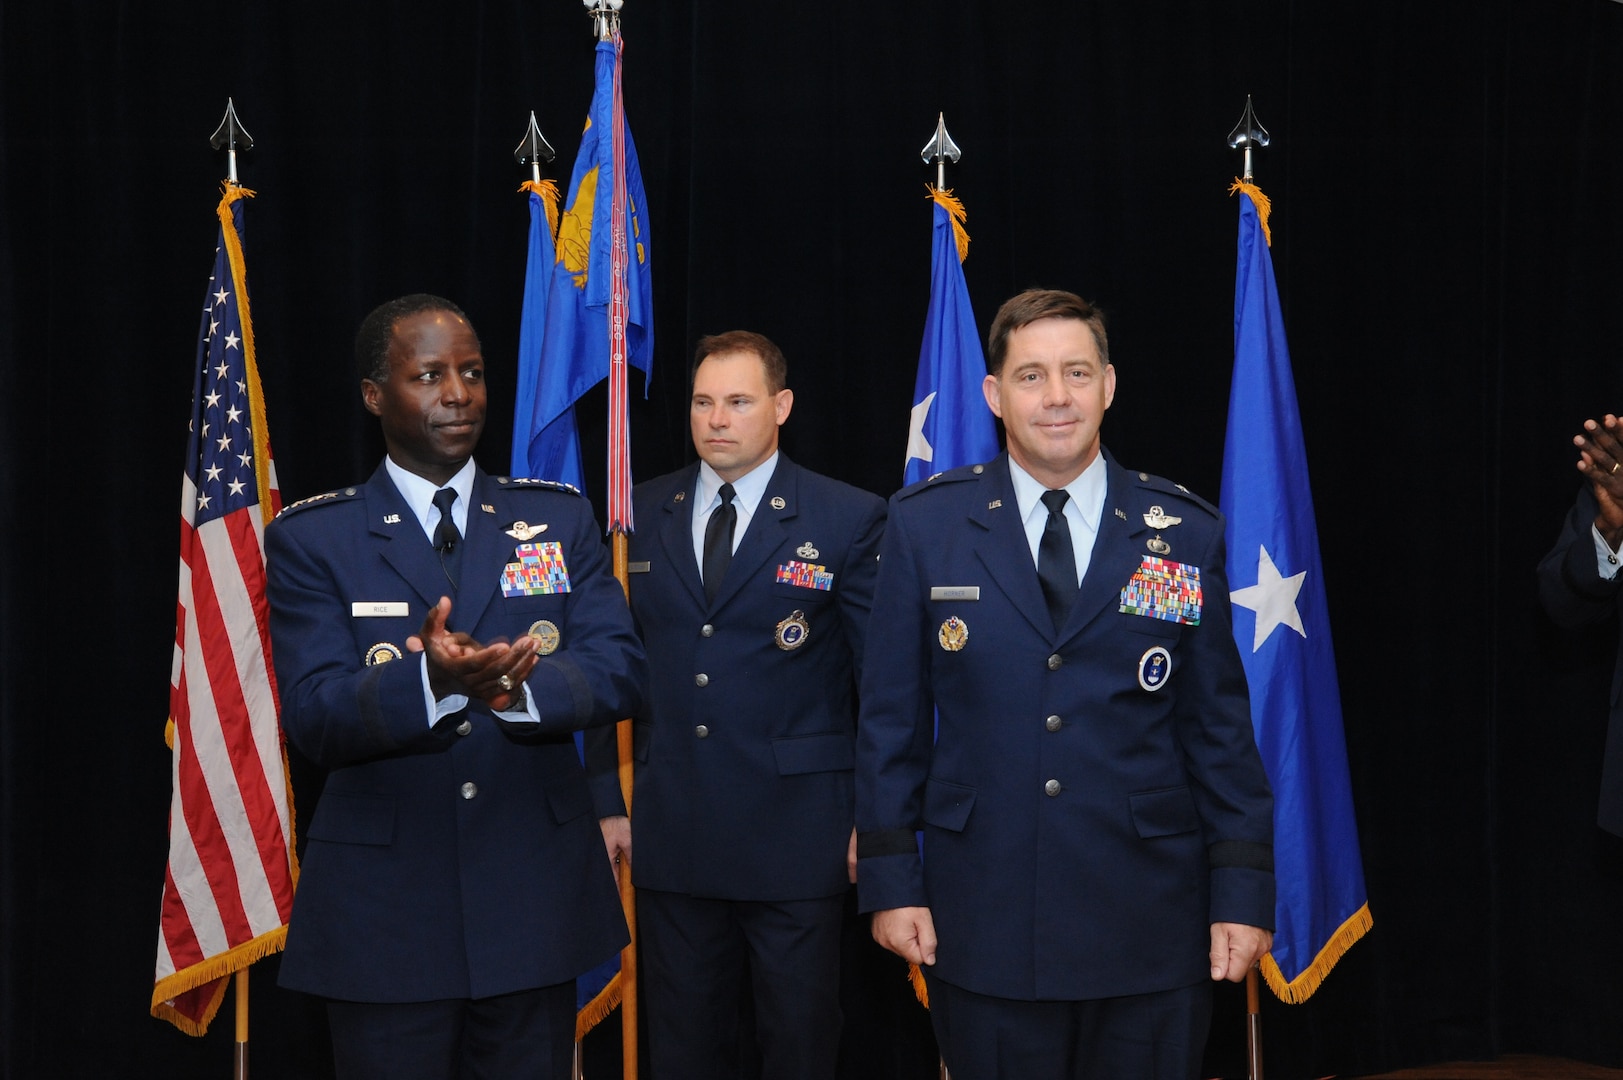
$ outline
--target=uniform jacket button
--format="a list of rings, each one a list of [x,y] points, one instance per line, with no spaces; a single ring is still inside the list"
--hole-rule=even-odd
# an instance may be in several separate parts
[[[1050,732],[1054,732],[1060,730],[1062,723],[1061,718],[1057,715],[1052,715],[1047,717],[1045,723],[1046,729]]]
[[[466,800],[472,800],[477,794],[478,790],[475,783],[469,781],[462,784],[460,790],[462,797]]]
[[[708,675],[704,673],[700,673],[695,676],[695,684],[700,687],[704,687],[708,685]]]
[[[1045,794],[1051,797],[1056,796],[1062,792],[1062,786],[1057,779],[1050,779],[1045,783],[1044,788]]]
[[[459,736],[465,736],[471,733],[472,729],[471,720],[465,719],[454,729]]]
[[[1057,670],[1062,666],[1064,662],[1063,657],[1058,654],[1053,654],[1047,660],[1047,668],[1052,671]]]
[[[709,728],[705,725],[701,724],[696,726],[694,730],[697,738],[703,739],[707,737],[709,733]]]

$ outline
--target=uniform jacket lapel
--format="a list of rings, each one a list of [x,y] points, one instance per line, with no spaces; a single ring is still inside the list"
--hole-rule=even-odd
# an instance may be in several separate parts
[[[468,511],[460,578],[451,621],[457,628],[470,632],[479,622],[499,588],[503,567],[512,559],[517,541],[502,530],[512,524],[510,515],[504,520],[502,506],[498,503],[500,487],[482,471],[476,471],[471,504]],[[482,508],[487,505],[496,507],[496,514],[486,513]],[[536,542],[543,542],[550,538],[543,534]]]
[[[730,601],[784,543],[789,534],[790,524],[798,515],[798,468],[780,451],[778,462],[744,535],[734,554],[713,607],[718,609]],[[782,508],[778,510],[774,500],[782,500]]]
[[[983,503],[977,500],[969,515],[970,522],[983,532],[974,549],[987,572],[1013,605],[1045,639],[1052,639],[1053,632],[1013,488],[1006,452],[986,466],[991,475],[983,488],[987,497]]]
[[[1131,578],[1146,551],[1144,540],[1149,530],[1130,474],[1105,453],[1107,485],[1098,530],[1088,568],[1080,587],[1080,593],[1060,636],[1062,642],[1077,634],[1102,613],[1119,609],[1120,591]]]
[[[383,558],[419,595],[426,607],[433,607],[442,595],[448,595],[453,591],[438,556],[419,524],[416,516],[390,478],[386,468],[381,462],[366,486],[366,508],[369,528]]]
[[[702,609],[706,606],[700,571],[695,556],[692,535],[692,525],[695,508],[698,464],[685,471],[681,485],[668,493],[661,506],[661,515],[656,526],[658,538],[668,565],[674,568],[676,576],[686,588],[697,606]]]

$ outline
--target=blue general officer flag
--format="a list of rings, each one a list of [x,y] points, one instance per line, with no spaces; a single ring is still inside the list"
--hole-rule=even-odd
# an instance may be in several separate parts
[[[558,230],[532,414],[524,428],[528,475],[585,486],[573,406],[583,394],[608,376],[610,356],[609,311],[612,295],[611,248],[616,159],[613,137],[619,55],[617,38],[597,43],[594,93]],[[645,194],[629,125],[623,125],[624,229],[628,242],[626,282],[626,355],[630,365],[650,376],[653,347],[652,300]]]
[[[1234,315],[1235,355],[1220,501],[1225,516],[1234,631],[1247,675],[1257,741],[1275,796],[1276,928],[1272,951],[1261,966],[1275,995],[1292,1004],[1307,1000],[1347,949],[1371,927],[1352,802],[1339,692],[1300,417],[1266,235],[1268,200],[1253,185],[1236,183],[1241,196]]]
[[[947,192],[930,189],[934,205],[931,292],[916,383],[904,470],[904,484],[916,483],[940,471],[989,460],[999,452],[995,424],[981,389],[987,370],[961,264],[969,242],[961,227],[965,212],[960,202]]]

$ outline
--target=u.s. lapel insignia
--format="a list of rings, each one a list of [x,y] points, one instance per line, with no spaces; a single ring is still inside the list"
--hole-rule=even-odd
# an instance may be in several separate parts
[[[1138,682],[1144,690],[1152,692],[1163,688],[1170,674],[1170,653],[1165,647],[1160,645],[1149,648],[1141,657],[1138,667]]]
[[[820,552],[809,540],[796,549],[796,554],[802,558],[809,559],[818,559]]]
[[[403,654],[399,648],[390,642],[379,642],[370,647],[365,654],[364,662],[365,666],[373,666],[402,658]]]
[[[771,508],[782,511],[786,506],[786,501],[780,496],[774,496],[770,501]]]
[[[673,497],[673,501],[679,503],[685,501],[685,491],[678,491]]]
[[[1124,511],[1117,507],[1114,512],[1115,516],[1121,520],[1126,521],[1127,517]]]
[[[996,509],[1001,507],[1002,503],[1001,499],[995,499],[988,502],[987,507],[988,510]]]
[[[967,624],[957,616],[952,616],[942,623],[938,632],[938,641],[943,649],[950,652],[960,651],[965,648],[969,636]]]
[[[1162,530],[1181,523],[1182,517],[1166,515],[1160,505],[1152,505],[1149,511],[1142,516],[1147,526],[1158,530]]]
[[[510,528],[504,530],[505,534],[519,541],[527,541],[547,530],[548,525],[544,523],[533,526],[522,520],[514,521]]]
[[[779,648],[785,651],[791,651],[803,645],[809,636],[809,624],[801,610],[796,610],[776,625],[775,642]]]
[[[401,520],[401,516],[397,513],[385,515],[383,519],[385,524],[399,524]]]
[[[484,513],[493,514],[496,512],[493,505],[486,503],[481,503],[481,509]]]
[[[537,641],[537,653],[543,656],[550,655],[558,649],[561,639],[560,631],[552,621],[543,619],[533,623],[528,630],[528,634]]]
[[[1164,556],[1170,553],[1171,549],[1170,545],[1158,535],[1146,542],[1147,548],[1158,555]]]

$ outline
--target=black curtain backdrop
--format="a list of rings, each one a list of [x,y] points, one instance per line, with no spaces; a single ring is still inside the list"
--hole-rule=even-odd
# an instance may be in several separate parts
[[[930,215],[918,153],[942,110],[965,157],[948,178],[969,209],[968,283],[983,332],[1001,299],[1032,283],[1078,290],[1108,309],[1120,387],[1105,436],[1117,458],[1216,498],[1230,371],[1237,156],[1224,144],[1249,92],[1275,143],[1259,155],[1309,451],[1374,928],[1305,1006],[1264,1005],[1268,1075],[1289,1080],[1528,1051],[1623,1066],[1623,843],[1593,826],[1613,634],[1562,635],[1538,612],[1531,573],[1577,488],[1570,438],[1584,417],[1621,407],[1623,5],[1603,0],[1201,4],[1068,2],[719,4],[702,0],[627,0],[624,94],[646,181],[657,314],[655,378],[631,411],[634,473],[644,479],[689,461],[684,370],[696,336],[740,326],[768,333],[787,350],[796,397],[785,448],[803,463],[886,495],[898,485],[928,286]],[[230,94],[258,145],[241,159],[253,315],[277,466],[289,500],[364,478],[382,447],[360,406],[349,341],[367,309],[405,291],[435,291],[464,304],[484,340],[494,405],[479,460],[506,472],[527,216],[512,153],[531,109],[561,156],[550,172],[565,185],[592,87],[592,35],[577,0],[135,3],[41,0],[0,6],[0,507],[0,1076],[220,1076],[229,1068],[230,1004],[203,1040],[148,1017],[171,776],[163,739],[176,593],[176,507],[201,301],[212,254],[222,156],[207,145]],[[893,965],[852,930],[845,1077],[933,1076],[928,1026]],[[252,1062],[261,1077],[330,1076],[324,1024],[312,1002],[274,988],[275,960],[254,969]],[[1213,1076],[1243,1073],[1242,997],[1225,986],[1208,1058]],[[602,392],[582,406],[584,445],[603,446]],[[300,768],[300,821],[307,821],[319,779]],[[601,454],[589,449],[589,485],[601,496]]]

